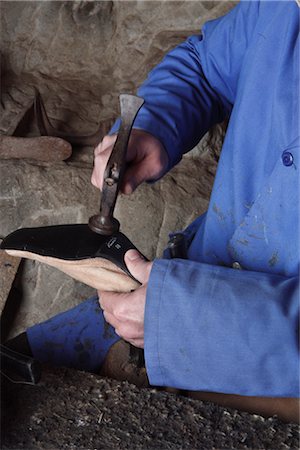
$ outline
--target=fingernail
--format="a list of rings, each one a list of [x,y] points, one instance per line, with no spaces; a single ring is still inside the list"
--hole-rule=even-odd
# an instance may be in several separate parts
[[[134,190],[132,184],[129,182],[127,182],[124,186],[123,192],[127,195],[131,194],[133,191]]]
[[[125,254],[126,258],[130,261],[134,261],[140,259],[142,259],[142,257],[140,253],[136,250],[132,250],[134,249],[130,250]]]

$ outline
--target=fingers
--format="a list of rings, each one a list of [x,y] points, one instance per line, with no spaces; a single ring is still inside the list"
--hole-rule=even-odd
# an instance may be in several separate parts
[[[99,302],[101,307],[107,314],[107,312],[113,314],[117,319],[118,320],[123,320],[123,312],[122,308],[118,307],[122,302],[123,305],[123,302],[127,303],[127,296],[128,294],[101,291],[100,293],[98,290]]]
[[[144,330],[142,326],[136,327],[138,326],[131,324],[126,323],[128,322],[121,322],[117,321],[114,315],[107,312],[103,313],[105,319],[110,325],[114,327],[116,334],[134,345],[134,341],[139,340],[137,341],[143,342],[144,332]]]
[[[145,157],[143,160],[137,163],[129,165],[125,173],[122,188],[122,192],[125,194],[130,194],[135,191],[136,188],[145,181],[150,180],[153,175],[153,170],[155,170],[155,166],[153,166],[149,160],[150,158]]]
[[[130,293],[99,292],[99,302],[102,309],[106,312],[113,314],[118,322],[127,321],[138,322],[144,315],[146,292],[146,288],[147,287],[143,286]]]
[[[141,184],[145,181],[149,181],[157,179],[163,175],[167,168],[168,164],[168,158],[167,153],[160,141],[150,134],[141,130],[133,130],[129,143],[127,162],[128,162],[127,168],[124,177],[122,188],[122,192],[126,194],[130,194]]]
[[[128,340],[129,343],[136,347],[140,348],[144,348],[144,339],[142,338],[134,338],[136,339],[132,339]]]
[[[103,310],[103,314],[106,321],[115,328],[116,333],[121,337],[134,345],[143,344],[144,336],[144,317],[146,294],[146,287],[144,286],[130,293],[99,292],[99,301],[100,305]]]
[[[132,193],[143,181],[154,180],[162,176],[166,170],[168,165],[168,158],[167,153],[160,141],[150,134],[141,130],[132,130],[126,154],[127,167],[124,175],[124,179],[121,187],[121,191],[126,194]],[[106,166],[114,145],[116,141],[117,135],[105,136],[101,143],[97,146],[95,150],[94,167],[91,180],[93,185],[102,190],[104,173]]]
[[[145,260],[145,258],[136,250],[133,249],[126,252],[124,259],[126,265],[130,273],[139,281],[143,284],[147,283],[149,278],[153,263]]]
[[[103,184],[104,172],[111,153],[114,145],[118,135],[110,135],[112,136],[106,135],[103,139],[99,145],[95,148],[94,153],[94,166],[91,178],[91,181],[94,186],[100,189],[102,189]]]

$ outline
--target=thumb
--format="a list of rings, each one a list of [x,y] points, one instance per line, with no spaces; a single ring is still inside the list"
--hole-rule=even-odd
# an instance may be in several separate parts
[[[149,278],[150,273],[152,266],[152,262],[146,261],[144,257],[136,250],[131,249],[126,252],[124,260],[127,267],[130,273],[139,281],[143,284],[147,283]]]

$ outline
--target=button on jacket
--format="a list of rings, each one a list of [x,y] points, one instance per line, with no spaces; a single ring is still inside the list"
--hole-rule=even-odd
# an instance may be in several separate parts
[[[189,243],[188,260],[162,258],[155,260],[147,292],[145,319],[145,351],[147,371],[152,384],[174,386],[185,389],[263,396],[299,396],[298,366],[299,250],[299,110],[299,8],[295,1],[242,1],[226,16],[206,23],[200,35],[191,37],[168,54],[151,73],[138,92],[146,101],[135,122],[135,127],[148,131],[160,139],[169,155],[169,169],[181,160],[182,154],[193,148],[209,127],[229,116],[229,124],[207,213],[196,220],[184,233]],[[235,262],[242,270],[231,268]]]

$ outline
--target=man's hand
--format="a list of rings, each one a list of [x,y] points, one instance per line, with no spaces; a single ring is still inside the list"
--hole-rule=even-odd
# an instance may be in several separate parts
[[[115,329],[116,333],[125,340],[137,347],[144,348],[144,317],[146,298],[146,293],[147,285],[153,262],[147,262],[137,250],[129,250],[125,255],[125,263],[131,273],[142,285],[134,291],[129,293],[117,293],[98,291],[100,305],[104,312],[104,316],[107,322],[111,324]]]
[[[126,160],[127,164],[121,189],[124,194],[130,194],[144,181],[154,180],[162,176],[166,170],[168,163],[168,158],[167,153],[160,141],[150,134],[141,130],[132,130],[127,150]],[[102,190],[104,172],[110,155],[117,137],[117,135],[107,136],[103,138],[101,143],[95,148],[94,168],[91,180],[93,185]]]

